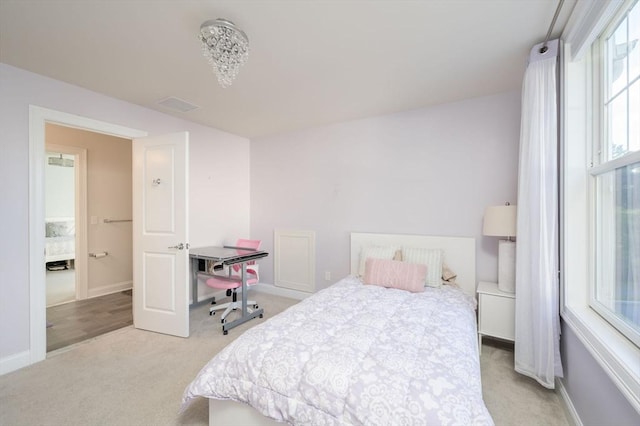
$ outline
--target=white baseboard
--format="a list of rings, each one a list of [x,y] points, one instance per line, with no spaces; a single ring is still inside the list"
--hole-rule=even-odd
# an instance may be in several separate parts
[[[563,383],[561,379],[556,379],[556,388],[561,397],[564,404],[564,408],[570,419],[575,426],[584,426],[579,416]]]
[[[251,289],[256,291],[270,294],[278,296],[290,298],[299,300],[303,300],[314,293],[310,293],[297,290],[280,287],[276,287],[276,286],[272,284],[262,283],[258,283],[251,287]]]
[[[22,352],[5,357],[0,360],[0,376],[22,368],[32,364],[31,358],[31,354],[29,350]]]
[[[259,283],[250,287],[250,291],[255,291],[298,300],[304,299],[312,294],[292,289],[277,287],[271,284]],[[215,296],[216,300],[226,298],[225,290],[210,290],[212,291],[207,291],[198,294],[198,300],[202,301]]]
[[[287,297],[291,299],[301,300],[311,296],[312,293],[308,293],[303,291],[295,290],[289,288],[277,287],[272,284],[259,283],[249,287],[250,290],[282,297]],[[227,297],[224,290],[216,290],[198,294],[198,301],[206,300],[214,297],[222,303],[225,302],[223,299]],[[189,303],[190,304],[194,303],[192,299]]]
[[[88,289],[87,296],[89,298],[91,298],[108,295],[122,291],[129,290],[133,288],[133,281],[126,281],[100,287]]]

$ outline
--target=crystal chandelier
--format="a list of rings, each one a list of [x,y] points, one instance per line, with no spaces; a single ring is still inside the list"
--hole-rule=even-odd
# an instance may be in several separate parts
[[[202,48],[203,54],[210,62],[218,79],[219,84],[224,88],[230,86],[237,75],[241,66],[247,61],[249,52],[249,45],[248,38],[244,32],[237,27],[230,21],[221,18],[213,20],[209,20],[203,23],[200,28],[200,39],[202,43]]]

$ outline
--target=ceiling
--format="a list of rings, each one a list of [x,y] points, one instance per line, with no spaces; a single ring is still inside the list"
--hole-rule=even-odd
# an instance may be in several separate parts
[[[106,95],[252,139],[258,137],[359,118],[393,113],[443,103],[519,89],[530,48],[544,39],[557,6],[557,0],[359,0],[204,1],[188,0],[139,0],[117,1],[91,0],[0,0],[0,62],[80,86]],[[232,86],[223,90],[201,52],[197,37],[202,21],[221,17],[232,21],[247,33],[251,48],[249,59]],[[184,114],[157,104],[168,97],[175,97],[200,107]],[[551,37],[560,35],[576,0],[567,0]]]

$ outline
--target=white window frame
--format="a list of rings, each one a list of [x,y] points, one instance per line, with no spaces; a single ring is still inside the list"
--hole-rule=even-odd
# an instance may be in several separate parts
[[[640,151],[630,152],[612,160],[608,159],[608,147],[606,139],[609,132],[604,101],[608,77],[606,69],[608,65],[605,50],[606,39],[610,38],[633,6],[640,7],[636,0],[627,0],[592,46],[593,69],[592,73],[594,116],[593,124],[594,144],[593,155],[589,172],[590,178],[591,210],[592,214],[590,240],[592,247],[592,254],[594,261],[589,263],[593,266],[590,275],[590,307],[593,309],[614,327],[637,346],[640,347],[640,333],[631,327],[611,312],[597,298],[597,283],[604,278],[601,274],[612,266],[598,268],[595,259],[599,259],[602,266],[605,262],[612,263],[612,259],[600,252],[600,245],[596,245],[597,238],[597,222],[613,224],[615,220],[598,217],[598,204],[597,195],[602,193],[597,190],[597,178],[617,169],[640,161]],[[615,230],[611,230],[610,235],[615,235]],[[628,86],[622,90],[629,90]]]
[[[564,42],[562,51],[561,144],[562,169],[561,180],[561,215],[562,221],[561,248],[561,315],[564,322],[574,333],[634,408],[640,413],[640,354],[640,349],[589,306],[591,297],[589,283],[594,271],[592,247],[589,243],[593,236],[592,222],[593,198],[590,169],[593,157],[592,148],[593,139],[601,131],[599,127],[598,111],[594,110],[593,97],[594,93],[593,80],[598,77],[593,71],[591,46],[621,8],[632,3],[619,0],[577,3],[563,35]]]

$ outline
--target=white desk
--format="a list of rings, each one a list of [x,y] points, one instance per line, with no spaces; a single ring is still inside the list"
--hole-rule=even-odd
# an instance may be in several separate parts
[[[263,314],[262,308],[250,312],[247,308],[246,263],[269,255],[266,251],[255,250],[232,247],[213,247],[189,248],[189,254],[191,261],[191,272],[192,296],[193,302],[191,306],[198,306],[208,301],[198,301],[197,282],[198,284],[198,273],[208,274],[198,270],[199,259],[212,261],[222,266],[227,266],[237,264],[241,264],[242,287],[242,312],[240,318],[228,323],[224,323],[222,327],[224,334],[227,334],[228,330]]]

